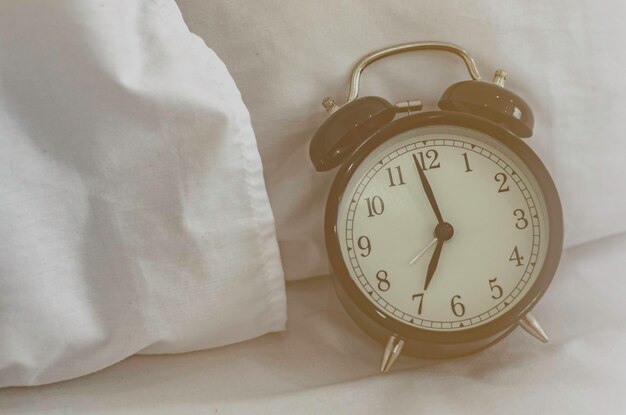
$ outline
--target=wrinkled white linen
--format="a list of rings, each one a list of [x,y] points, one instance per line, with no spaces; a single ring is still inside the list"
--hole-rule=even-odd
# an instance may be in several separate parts
[[[190,34],[173,0],[147,1],[131,0],[98,2],[70,1],[45,2],[20,0],[0,2],[0,386],[48,383],[96,371],[133,354],[185,352],[237,342],[284,328],[286,313],[284,280],[259,156],[247,109],[223,63],[194,35]]]
[[[253,2],[242,0],[219,1],[177,0],[191,29],[209,42],[230,69],[250,111],[264,165],[269,195],[276,218],[278,238],[287,279],[299,278],[326,273],[328,269],[321,226],[326,196],[335,173],[315,173],[308,157],[309,139],[327,115],[320,105],[322,98],[331,94],[341,105],[347,97],[348,76],[353,66],[363,55],[382,47],[415,40],[440,40],[458,43],[469,50],[487,80],[498,67],[508,71],[507,86],[527,100],[536,114],[535,136],[527,142],[537,152],[552,173],[563,200],[567,247],[626,230],[626,193],[624,187],[626,172],[626,141],[624,137],[626,90],[626,49],[621,45],[626,36],[626,3],[617,1],[563,0],[545,2],[441,1],[339,1],[291,2],[280,0]],[[392,101],[419,99],[431,110],[447,86],[468,76],[459,58],[439,52],[405,54],[375,63],[364,72],[361,95],[380,95]]]
[[[327,278],[290,282],[287,290],[289,299],[288,330],[229,347],[176,356],[135,356],[108,369],[86,377],[44,387],[0,390],[0,413],[15,415],[76,413],[93,415],[250,414],[428,414],[527,415],[531,414],[570,415],[585,414],[620,415],[626,412],[626,364],[623,358],[626,342],[623,297],[626,287],[623,271],[626,267],[626,237],[622,236],[580,246],[567,251],[551,289],[534,311],[551,338],[549,344],[542,344],[519,329],[498,344],[478,354],[449,361],[426,361],[401,356],[388,374],[377,373],[383,347],[364,334],[344,312]]]

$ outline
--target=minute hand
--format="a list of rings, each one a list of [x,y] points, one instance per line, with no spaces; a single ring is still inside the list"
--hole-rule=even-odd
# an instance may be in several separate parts
[[[413,158],[424,190],[431,206],[437,219],[439,224],[444,223],[443,218],[437,203],[431,187],[422,168],[420,163],[417,158],[415,154],[413,154]]]

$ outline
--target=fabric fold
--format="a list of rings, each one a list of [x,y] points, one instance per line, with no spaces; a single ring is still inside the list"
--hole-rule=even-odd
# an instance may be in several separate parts
[[[284,329],[286,317],[284,278],[261,162],[247,109],[223,62],[197,37],[189,32],[173,0],[91,3],[68,0],[51,4],[32,1],[4,2],[0,8],[0,280],[0,386],[44,384],[87,374],[115,363],[135,353],[176,353],[222,346]]]

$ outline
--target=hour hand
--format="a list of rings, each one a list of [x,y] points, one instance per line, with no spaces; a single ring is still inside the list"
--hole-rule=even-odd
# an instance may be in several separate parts
[[[429,264],[425,281],[424,290],[428,290],[427,289],[437,268],[442,249],[444,240],[438,238],[437,243]]]
[[[437,268],[444,242],[452,238],[454,234],[454,228],[448,222],[444,222],[438,224],[435,229],[435,234],[437,242],[433,255],[429,264],[426,277],[425,282],[424,290],[426,290],[430,283]]]

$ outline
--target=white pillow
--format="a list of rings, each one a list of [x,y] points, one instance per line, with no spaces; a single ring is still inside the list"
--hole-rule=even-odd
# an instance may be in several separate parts
[[[393,44],[419,40],[442,40],[462,44],[474,57],[487,80],[498,67],[509,72],[507,86],[527,100],[535,111],[535,135],[527,142],[541,156],[556,181],[564,207],[567,247],[626,230],[626,141],[624,137],[626,90],[626,50],[622,44],[626,31],[623,21],[626,6],[623,2],[560,1],[511,3],[490,1],[408,2],[403,0],[346,2],[327,0],[312,2],[250,1],[205,2],[198,0],[177,0],[191,29],[208,40],[229,67],[251,113],[264,165],[270,201],[275,212],[280,249],[287,278],[299,278],[328,272],[321,224],[326,198],[334,173],[315,173],[308,157],[309,140],[326,115],[319,103],[329,94],[342,104],[347,97],[347,78],[355,62],[373,50]],[[431,110],[447,86],[468,76],[457,57],[434,52],[400,56],[376,63],[363,74],[362,95],[379,95],[393,101],[420,98]]]
[[[203,42],[188,31],[173,0],[85,2],[68,0],[53,2],[3,2],[0,11],[0,386],[41,384],[94,372],[133,354],[182,352],[229,344],[285,328],[284,280],[260,161],[247,110],[225,66]]]

